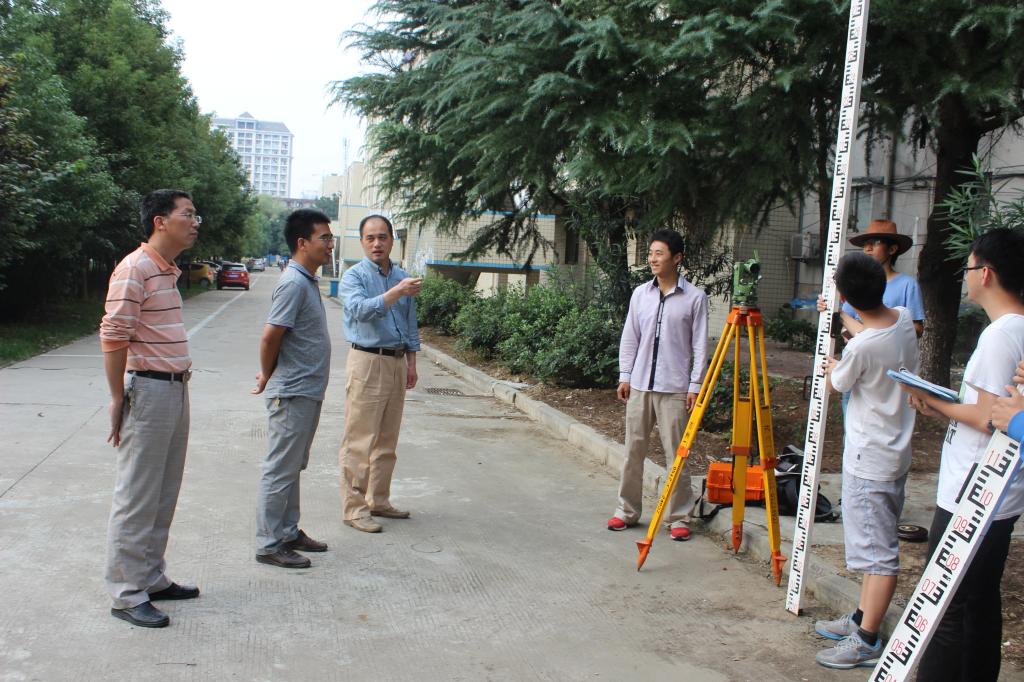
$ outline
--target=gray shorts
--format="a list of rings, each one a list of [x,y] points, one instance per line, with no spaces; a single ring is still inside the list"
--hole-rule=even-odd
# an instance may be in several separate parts
[[[899,571],[899,547],[897,528],[904,504],[906,475],[894,481],[877,481],[861,478],[844,471],[842,477],[842,517],[847,567],[850,571],[889,576],[897,575]]]

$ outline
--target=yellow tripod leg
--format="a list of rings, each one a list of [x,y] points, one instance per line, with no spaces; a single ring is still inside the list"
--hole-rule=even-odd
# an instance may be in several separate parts
[[[730,341],[736,334],[734,325],[727,323],[714,353],[710,369],[702,385],[694,408],[690,415],[688,422],[675,456],[675,460],[666,481],[661,495],[648,529],[645,539],[637,542],[639,553],[637,561],[637,571],[641,569],[651,549],[653,541],[666,506],[674,490],[680,473],[685,464],[689,451],[704,415],[712,392],[719,376]]]
[[[747,469],[752,443],[752,428],[753,420],[751,410],[752,400],[750,395],[742,396],[740,386],[740,336],[738,332],[735,338],[733,397],[733,416],[731,450],[733,459],[732,482],[733,489],[732,520],[732,544],[734,552],[738,552],[742,543],[745,509]]]
[[[773,575],[776,585],[781,585],[782,567],[786,559],[780,550],[780,532],[778,512],[777,487],[775,476],[776,459],[773,436],[773,425],[766,359],[764,345],[764,331],[759,314],[757,319],[751,319],[748,323],[748,335],[751,353],[751,393],[753,397],[755,416],[757,425],[760,460],[763,470],[763,479],[765,495],[766,517],[770,545]],[[755,370],[754,357],[759,358],[760,370],[760,377]],[[763,384],[758,385],[759,377],[763,379]],[[757,346],[755,351],[755,326]]]

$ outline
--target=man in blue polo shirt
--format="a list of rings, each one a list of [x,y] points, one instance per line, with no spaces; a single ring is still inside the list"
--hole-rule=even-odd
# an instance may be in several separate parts
[[[306,468],[329,378],[331,347],[326,317],[315,271],[330,259],[334,244],[329,218],[319,210],[299,209],[286,219],[285,235],[292,257],[279,279],[273,294],[272,305],[260,344],[260,368],[252,394],[264,393],[268,412],[268,451],[263,462],[257,502],[257,562],[285,568],[307,568],[311,560],[295,551],[324,552],[328,545],[311,538],[298,527],[300,512],[299,474]]]
[[[397,458],[396,450],[406,390],[414,388],[417,382],[416,355],[420,347],[415,298],[421,291],[422,278],[413,278],[389,259],[394,241],[393,225],[384,215],[369,215],[359,224],[360,242],[366,257],[345,271],[339,291],[343,302],[345,337],[351,344],[346,363],[346,394],[344,428],[340,457],[344,524],[357,530],[374,534],[383,528],[371,516],[405,520],[411,513],[393,507],[390,500],[390,485]]]
[[[889,220],[872,220],[865,232],[855,235],[848,240],[851,245],[860,248],[882,265],[886,276],[886,287],[883,296],[883,305],[890,308],[901,307],[908,309],[918,337],[923,334],[924,310],[919,284],[914,278],[904,273],[897,272],[894,268],[898,257],[910,249],[912,245],[911,237],[898,233],[896,224]],[[845,302],[842,307],[843,325],[852,336],[860,332],[863,327],[855,310]]]

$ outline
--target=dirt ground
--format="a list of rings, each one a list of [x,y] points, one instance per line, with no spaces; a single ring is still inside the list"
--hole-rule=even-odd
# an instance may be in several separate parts
[[[619,443],[624,441],[624,404],[617,400],[614,389],[569,389],[546,385],[529,376],[511,374],[496,361],[484,359],[474,352],[456,349],[454,339],[425,328],[420,330],[424,341],[496,378],[529,384],[525,393],[566,413]],[[779,452],[789,443],[803,449],[808,408],[809,378],[813,357],[810,353],[791,350],[769,339],[765,345],[772,405],[774,445]],[[1017,668],[1024,668],[1024,542],[1015,539],[1012,543],[1002,582],[1004,631],[1003,659]],[[919,416],[916,422],[911,472],[937,473],[942,443],[947,428],[944,422]],[[700,431],[691,452],[689,466],[694,475],[705,474],[709,462],[728,457],[729,429],[727,425],[723,431]],[[921,574],[928,543],[901,542],[901,571],[895,601],[903,606]],[[841,472],[842,444],[841,407],[838,395],[829,400],[829,416],[822,456],[822,472]],[[846,572],[842,546],[818,546],[814,551],[849,577],[858,578]],[[655,426],[648,458],[664,467],[666,461]]]

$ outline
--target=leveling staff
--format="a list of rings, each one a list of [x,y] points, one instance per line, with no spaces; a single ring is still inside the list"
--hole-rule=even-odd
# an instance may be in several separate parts
[[[654,279],[637,287],[632,295],[620,343],[620,375],[617,393],[619,400],[626,403],[626,453],[621,474],[618,507],[607,525],[609,530],[618,531],[637,524],[641,515],[643,467],[652,428],[657,422],[666,458],[671,458],[681,440],[688,416],[696,401],[706,369],[708,298],[704,292],[685,280],[679,272],[683,258],[683,239],[674,230],[660,230],[651,235],[648,260]],[[690,475],[680,477],[668,506],[667,518],[673,540],[684,541],[690,538],[688,523],[695,501]]]
[[[933,555],[957,507],[957,500],[974,464],[983,458],[993,430],[992,411],[1000,396],[1009,395],[1006,384],[1024,353],[1024,232],[995,228],[978,237],[971,247],[964,276],[968,298],[982,306],[991,322],[978,339],[977,346],[966,366],[960,392],[960,403],[948,403],[917,389],[901,385],[911,396],[911,404],[923,414],[950,420],[942,451],[936,509],[931,528],[929,554]],[[1024,478],[1018,475],[1011,483],[961,582],[921,659],[917,678],[923,682],[958,680],[974,682],[996,681],[1000,670],[1002,625],[1000,584],[1014,524],[1024,510]]]

